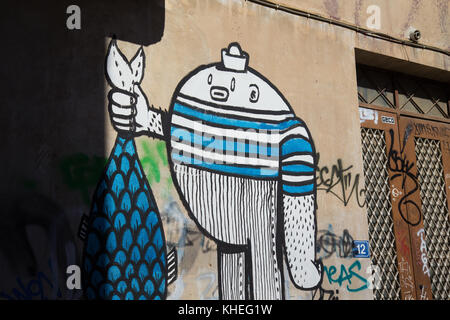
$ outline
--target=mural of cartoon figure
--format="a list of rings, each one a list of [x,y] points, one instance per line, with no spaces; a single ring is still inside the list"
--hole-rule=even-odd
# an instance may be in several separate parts
[[[131,126],[123,127],[115,126],[116,130],[127,130],[131,127],[142,128],[135,133],[151,129],[156,113],[168,122],[163,122],[172,175],[177,190],[189,214],[203,233],[217,243],[218,257],[219,291],[220,299],[284,299],[283,253],[286,260],[290,278],[296,287],[304,290],[318,288],[322,279],[322,266],[320,261],[315,261],[316,213],[315,151],[311,136],[304,122],[296,117],[290,105],[273,84],[249,66],[249,55],[243,51],[238,43],[233,43],[223,50],[221,62],[200,66],[185,77],[175,89],[168,116],[149,107],[145,108],[132,104],[119,104],[119,100],[130,100],[130,94],[118,92],[115,98],[110,95],[110,104],[121,105],[120,112],[110,112],[113,123],[119,120],[119,115],[128,114],[133,121]]]
[[[167,256],[164,232],[156,203],[138,157],[132,133],[121,130],[118,134],[104,173],[102,176],[95,192],[87,225],[87,235],[83,255],[83,271],[82,275],[84,292],[87,299],[125,300],[157,300],[166,298],[168,284],[175,279],[176,251],[171,251]],[[139,98],[137,104],[146,106],[146,101],[140,100],[145,96],[139,95],[145,60],[142,47],[129,63],[117,48],[116,42],[112,41],[108,50],[106,62],[106,74],[108,82],[113,88]],[[161,124],[159,120],[159,127],[152,131],[155,135],[162,134]],[[119,116],[119,123],[125,121],[123,117]],[[117,106],[111,106],[114,110]]]

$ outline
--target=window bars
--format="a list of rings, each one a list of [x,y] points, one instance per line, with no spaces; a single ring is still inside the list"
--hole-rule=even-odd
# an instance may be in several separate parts
[[[407,112],[448,119],[450,118],[448,107],[450,92],[448,84],[442,83],[398,73],[361,65],[357,65],[358,98],[360,102],[365,104],[384,107],[397,110]]]

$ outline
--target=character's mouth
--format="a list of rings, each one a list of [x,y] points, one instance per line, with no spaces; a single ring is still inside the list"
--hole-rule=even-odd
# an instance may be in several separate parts
[[[227,101],[229,94],[229,92],[227,88],[226,87],[216,86],[212,86],[210,90],[210,94],[212,99],[216,101],[219,101],[223,102]]]

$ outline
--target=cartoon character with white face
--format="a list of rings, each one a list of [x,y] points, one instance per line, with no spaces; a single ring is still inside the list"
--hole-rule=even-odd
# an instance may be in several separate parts
[[[322,264],[315,261],[316,210],[315,151],[311,136],[304,122],[296,117],[290,105],[278,90],[264,77],[248,66],[250,56],[236,43],[231,43],[227,49],[223,49],[221,62],[201,66],[186,76],[175,89],[168,116],[149,107],[144,108],[134,103],[124,104],[119,101],[130,101],[123,92],[110,94],[111,118],[114,125],[116,116],[128,114],[131,123],[128,127],[121,122],[121,129],[115,126],[116,130],[131,130],[159,137],[167,141],[171,172],[177,190],[189,214],[203,233],[217,243],[220,299],[284,299],[283,258],[284,252],[291,280],[298,289],[313,289],[320,285],[322,277]],[[135,94],[131,101],[146,101]],[[164,127],[164,134],[151,129]]]

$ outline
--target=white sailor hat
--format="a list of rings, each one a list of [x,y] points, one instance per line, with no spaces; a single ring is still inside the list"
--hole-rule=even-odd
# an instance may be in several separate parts
[[[222,56],[222,63],[225,69],[233,70],[234,71],[245,72],[247,68],[249,60],[249,56],[247,52],[243,51],[238,43],[234,42],[229,44],[228,49],[225,48],[221,50]]]

